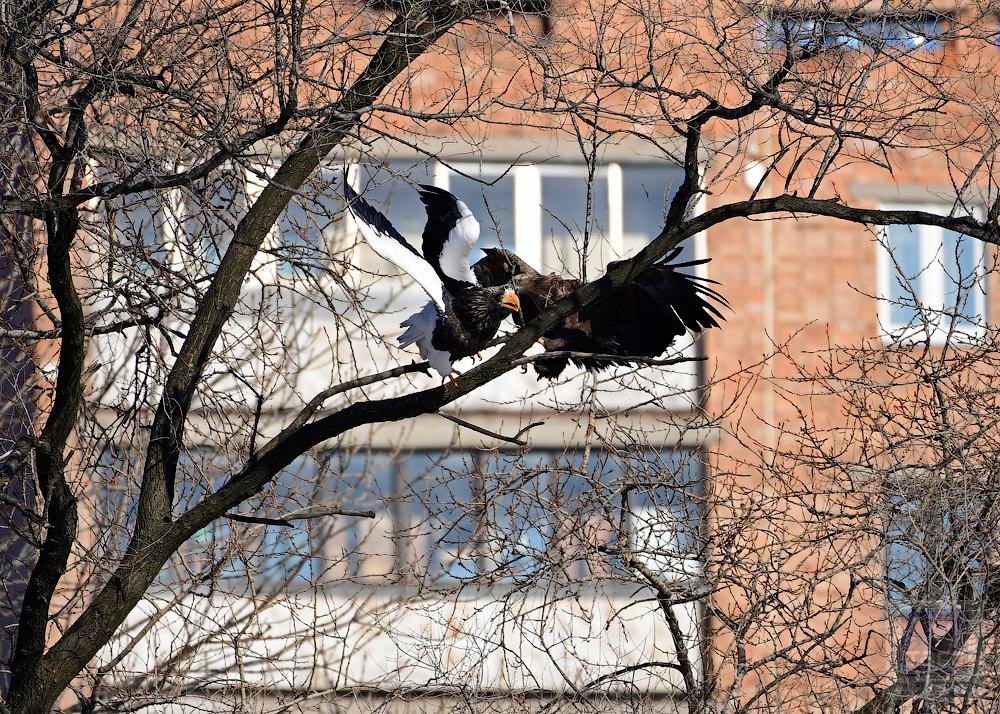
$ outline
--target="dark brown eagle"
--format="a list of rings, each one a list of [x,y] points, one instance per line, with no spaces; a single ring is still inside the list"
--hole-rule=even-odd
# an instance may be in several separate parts
[[[727,301],[708,284],[718,284],[702,277],[675,272],[680,268],[688,268],[707,263],[708,259],[669,264],[682,250],[677,247],[671,254],[639,275],[635,280],[608,297],[591,304],[546,333],[541,340],[546,352],[574,352],[573,356],[563,355],[535,360],[534,367],[538,377],[556,378],[564,370],[570,358],[577,366],[597,370],[634,363],[634,358],[654,358],[665,352],[676,339],[688,330],[697,332],[719,326],[718,319],[725,319],[709,299],[728,307]],[[551,304],[575,291],[583,283],[552,273],[543,276],[510,251],[492,248],[485,250],[486,256],[472,267],[482,286],[513,285],[519,297],[523,319],[529,321]]]

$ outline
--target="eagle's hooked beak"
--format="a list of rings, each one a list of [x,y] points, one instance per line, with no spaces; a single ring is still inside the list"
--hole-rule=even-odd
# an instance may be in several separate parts
[[[509,291],[502,297],[501,303],[516,313],[520,312],[520,302],[518,296],[513,291]]]

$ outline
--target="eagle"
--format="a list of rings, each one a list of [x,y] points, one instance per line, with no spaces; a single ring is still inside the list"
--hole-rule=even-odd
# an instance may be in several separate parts
[[[709,285],[719,283],[702,277],[676,272],[680,268],[688,268],[707,263],[709,258],[670,265],[682,250],[677,248],[662,261],[653,265],[610,296],[598,300],[546,332],[541,341],[546,352],[560,353],[534,361],[537,376],[553,379],[560,375],[570,360],[578,366],[599,371],[615,365],[630,365],[643,358],[654,358],[665,352],[676,339],[688,330],[699,332],[710,327],[718,327],[722,314],[710,299],[727,308],[729,303]],[[472,269],[482,286],[513,285],[520,299],[520,316],[528,322],[550,305],[578,289],[583,282],[552,273],[542,275],[513,253],[503,249],[489,248]]]
[[[454,361],[480,353],[496,334],[503,319],[520,311],[520,303],[511,281],[482,286],[469,264],[469,256],[479,237],[480,224],[465,204],[446,190],[428,185],[419,185],[419,196],[426,209],[427,220],[422,237],[423,256],[405,240],[386,217],[368,203],[344,180],[345,200],[362,236],[376,253],[410,275],[431,299],[422,309],[401,323],[406,329],[397,341],[401,349],[415,343],[421,355],[443,379],[459,373],[453,366]]]

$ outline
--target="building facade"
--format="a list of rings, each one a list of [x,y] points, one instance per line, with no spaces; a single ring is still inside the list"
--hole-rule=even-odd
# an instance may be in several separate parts
[[[707,217],[680,245],[687,270],[713,281],[729,303],[722,327],[678,341],[669,366],[629,366],[596,373],[575,369],[553,384],[535,377],[529,361],[443,408],[400,421],[374,421],[306,450],[260,492],[186,540],[112,640],[77,681],[77,699],[110,708],[157,702],[184,709],[559,709],[889,711],[920,701],[993,707],[992,527],[992,314],[996,298],[992,247],[926,217],[911,224],[879,211],[984,219],[994,213],[987,133],[955,127],[989,125],[988,77],[995,62],[995,16],[960,6],[794,7],[502,3],[477,14],[385,92],[386,105],[293,193],[258,251],[187,416],[171,512],[181,514],[231,483],[299,413],[327,416],[352,405],[440,387],[438,377],[408,368],[417,352],[396,347],[401,321],[427,301],[420,288],[368,249],[345,213],[340,182],[348,181],[417,246],[425,217],[414,186],[429,183],[454,192],[482,224],[479,248],[502,245],[539,269],[596,280],[611,261],[633,257],[678,222]],[[87,202],[85,243],[74,256],[90,324],[86,397],[72,470],[84,517],[50,639],[80,614],[130,552],[157,397],[243,217],[276,184],[290,146],[263,140],[203,175],[160,189]],[[375,3],[327,8],[339,32],[313,28],[311,38],[367,56],[401,8]],[[114,139],[87,157],[85,185],[117,185],[149,129],[134,111]],[[166,140],[149,163],[179,177],[201,158]],[[313,100],[332,92],[323,69],[302,61],[315,75]],[[773,197],[816,200],[811,211],[766,204]],[[674,201],[694,169],[701,181],[683,206]],[[53,385],[54,360],[39,358],[39,382]],[[33,323],[40,340],[50,326],[38,306]]]

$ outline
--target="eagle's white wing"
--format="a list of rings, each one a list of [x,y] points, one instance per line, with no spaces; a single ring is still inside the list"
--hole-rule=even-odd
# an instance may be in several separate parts
[[[443,282],[432,265],[417,252],[393,226],[387,218],[373,207],[352,188],[345,179],[344,191],[348,207],[356,222],[359,231],[374,252],[410,275],[425,291],[442,314],[446,311]]]

